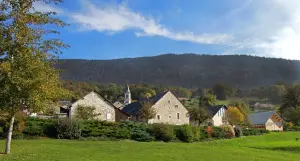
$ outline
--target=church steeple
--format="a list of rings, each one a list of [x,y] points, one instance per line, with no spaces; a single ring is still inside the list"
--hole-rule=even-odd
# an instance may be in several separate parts
[[[131,94],[128,84],[127,85],[127,89],[125,93],[125,96],[124,105],[127,105],[131,103]]]

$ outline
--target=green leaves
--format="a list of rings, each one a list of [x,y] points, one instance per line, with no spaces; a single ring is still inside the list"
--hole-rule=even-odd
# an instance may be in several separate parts
[[[69,47],[58,39],[45,39],[45,35],[52,34],[58,34],[60,33],[50,28],[53,27],[63,27],[67,25],[62,21],[52,16],[56,13],[51,12],[47,13],[43,13],[35,11],[33,6],[33,2],[58,3],[62,0],[5,0],[0,2],[2,10],[0,12],[0,33],[2,36],[0,40],[1,45],[0,56],[4,56],[4,60],[0,62],[0,72],[1,76],[0,85],[0,93],[2,109],[12,114],[16,113],[25,107],[33,111],[41,111],[63,98],[68,98],[71,94],[62,88],[59,77],[59,73],[53,66],[54,59],[61,53],[61,49]]]

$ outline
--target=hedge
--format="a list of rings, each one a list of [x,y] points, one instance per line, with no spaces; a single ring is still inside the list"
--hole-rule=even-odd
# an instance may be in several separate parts
[[[28,118],[25,122],[25,126],[22,131],[15,130],[12,137],[16,139],[29,138],[46,137],[62,139],[74,139],[107,140],[122,140],[127,139],[144,142],[156,141],[161,141],[168,142],[176,140],[189,143],[202,140],[211,139],[229,139],[235,136],[239,137],[243,135],[247,136],[252,135],[261,135],[270,131],[262,129],[243,128],[237,127],[234,128],[228,125],[217,127],[209,126],[200,128],[189,125],[180,125],[156,124],[152,124],[150,125],[143,123],[129,121],[119,122],[118,123],[112,122],[94,120],[84,121],[71,121],[67,119],[46,119]],[[0,128],[0,135],[4,133],[2,128]]]

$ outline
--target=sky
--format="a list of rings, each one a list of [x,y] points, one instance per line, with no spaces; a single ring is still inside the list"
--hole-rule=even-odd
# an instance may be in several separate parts
[[[300,60],[300,4],[299,0],[65,0],[63,4],[55,5],[44,4],[40,2],[35,4],[36,9],[44,12],[51,11],[57,12],[59,17],[70,25],[63,29],[58,29],[61,33],[60,38],[71,47],[63,52],[60,58],[85,59],[112,59],[134,57],[151,56],[169,53],[183,54],[188,53],[224,55],[241,54],[281,58]]]

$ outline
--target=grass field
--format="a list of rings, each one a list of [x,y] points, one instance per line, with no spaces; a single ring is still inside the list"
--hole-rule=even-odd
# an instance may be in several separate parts
[[[262,136],[254,136],[228,140],[222,140],[189,144],[185,143],[164,143],[158,142],[144,143],[128,141],[86,141],[54,140],[14,140],[12,146],[12,154],[8,155],[0,155],[0,161],[10,161],[14,160],[19,161],[23,160],[30,161],[121,161],[137,161],[141,160],[146,161],[155,161],[159,160],[166,161],[172,160],[179,161],[185,160],[210,161],[285,161],[300,161],[300,141],[296,141],[295,138],[300,136],[300,132],[290,132],[288,133],[273,133]],[[4,141],[0,141],[0,147],[4,147]]]

